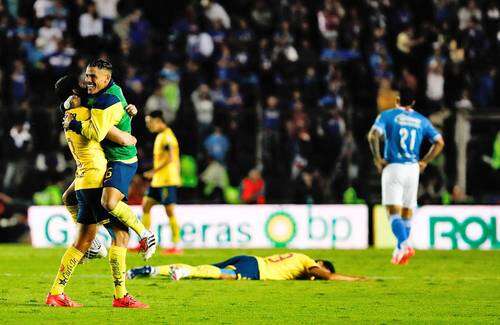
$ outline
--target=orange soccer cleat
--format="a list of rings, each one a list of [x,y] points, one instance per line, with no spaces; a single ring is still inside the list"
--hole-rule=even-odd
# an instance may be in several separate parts
[[[404,265],[408,264],[409,261],[411,257],[413,257],[415,254],[415,250],[411,247],[407,247],[403,256],[399,263],[400,265]]]
[[[181,255],[183,254],[183,250],[179,248],[175,247],[171,247],[173,248],[169,248],[162,251],[162,254],[167,255]]]
[[[134,298],[129,294],[126,294],[124,297],[120,298],[114,298],[112,306],[114,307],[127,308],[149,308],[149,305],[143,303],[139,301]]]
[[[82,307],[83,305],[76,302],[72,300],[66,295],[62,293],[58,295],[51,295],[50,292],[47,296],[45,304],[49,306],[60,307]]]

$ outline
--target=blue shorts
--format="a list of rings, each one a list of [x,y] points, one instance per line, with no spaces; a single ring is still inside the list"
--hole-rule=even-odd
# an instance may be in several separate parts
[[[138,162],[130,163],[130,164],[117,161],[108,162],[105,177],[103,183],[103,187],[112,187],[118,189],[126,197],[128,197],[129,186],[133,178],[136,173],[138,166]]]
[[[146,196],[150,198],[163,205],[166,205],[173,204],[177,203],[177,186],[154,187],[150,186],[146,192]]]
[[[258,262],[256,258],[252,256],[244,255],[236,256],[229,259],[221,263],[213,264],[215,266],[222,269],[226,268],[230,266],[234,267],[237,275],[238,279],[259,280],[260,278],[260,274],[258,266]]]
[[[111,227],[115,226],[121,229],[128,231],[128,227],[123,224],[115,217],[110,214],[103,208],[101,204],[102,188],[97,188],[95,189],[84,189],[76,191],[76,196],[78,203],[78,211],[77,222],[83,224],[103,224],[109,231]]]

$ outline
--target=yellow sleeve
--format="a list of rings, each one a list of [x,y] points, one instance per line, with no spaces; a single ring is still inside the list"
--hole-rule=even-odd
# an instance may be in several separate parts
[[[316,261],[305,255],[302,255],[302,263],[304,267],[304,268],[308,269],[315,266],[319,266],[316,262]]]
[[[81,134],[88,139],[93,140],[100,142],[104,139],[112,126],[117,124],[121,119],[124,113],[124,111],[121,103],[119,102],[103,109],[99,109],[95,108],[91,109],[90,120],[82,121],[82,125]]]

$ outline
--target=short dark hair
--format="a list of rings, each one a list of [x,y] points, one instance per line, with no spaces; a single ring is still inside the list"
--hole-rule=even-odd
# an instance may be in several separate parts
[[[408,89],[402,89],[400,93],[400,105],[403,106],[411,106],[413,105],[415,101],[415,97],[412,91]]]
[[[165,123],[166,122],[164,118],[163,113],[161,110],[156,110],[152,111],[148,114],[146,114],[152,118],[158,118]]]
[[[325,260],[316,260],[316,262],[320,262],[321,261],[324,267],[330,271],[332,273],[336,273],[334,265],[331,261]]]
[[[56,82],[54,87],[56,96],[58,97],[60,101],[64,101],[70,96],[74,94],[73,90],[75,90],[79,88],[79,82],[78,78],[74,75],[66,75],[62,77]]]
[[[109,60],[101,58],[97,58],[99,59],[93,59],[88,63],[88,67],[96,67],[100,69],[104,69],[109,71],[112,72],[113,68],[112,64]]]

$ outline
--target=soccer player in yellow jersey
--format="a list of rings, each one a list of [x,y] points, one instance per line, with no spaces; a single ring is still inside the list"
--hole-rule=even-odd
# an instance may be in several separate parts
[[[125,260],[129,236],[127,227],[115,217],[107,213],[100,203],[102,192],[102,187],[106,171],[107,162],[102,148],[98,142],[84,138],[72,131],[66,131],[66,136],[72,153],[77,163],[77,175],[74,183],[78,204],[78,214],[77,218],[78,232],[75,242],[66,251],[62,258],[58,272],[46,300],[46,305],[61,307],[78,307],[82,305],[71,300],[64,292],[65,287],[70,279],[75,269],[89,248],[96,235],[98,225],[104,224],[112,238],[112,245],[109,251],[109,260],[115,291],[113,302],[113,307],[138,308],[145,308],[149,306],[136,300],[128,294],[125,285],[125,275],[126,267]],[[56,93],[60,96],[76,88],[77,78],[64,77],[56,83]],[[89,110],[84,107],[76,107],[65,113],[73,115],[74,119],[81,121],[89,117]],[[119,137],[123,134],[113,128],[112,133]]]
[[[337,274],[333,265],[330,261],[322,260],[314,260],[303,253],[292,253],[279,254],[266,257],[262,257],[243,255],[233,257],[225,261],[211,265],[207,265],[193,266],[185,264],[175,264],[159,266],[146,266],[132,269],[127,272],[128,278],[132,279],[138,276],[147,276],[164,275],[168,276],[173,280],[179,280],[183,278],[234,280],[244,279],[249,280],[298,280],[302,279],[313,280],[329,280],[352,281],[364,279],[363,277],[355,276],[350,276]]]
[[[143,200],[143,223],[148,229],[151,227],[150,210],[156,204],[162,204],[164,207],[169,218],[169,223],[171,228],[173,247],[164,252],[168,254],[178,254],[182,252],[178,246],[180,239],[180,231],[175,214],[175,205],[177,201],[177,187],[181,185],[180,169],[179,146],[177,139],[172,131],[167,125],[164,119],[161,111],[154,111],[146,116],[146,125],[150,132],[157,133],[154,144],[153,157],[153,169],[145,172],[144,177],[151,180],[151,184],[147,191]]]

